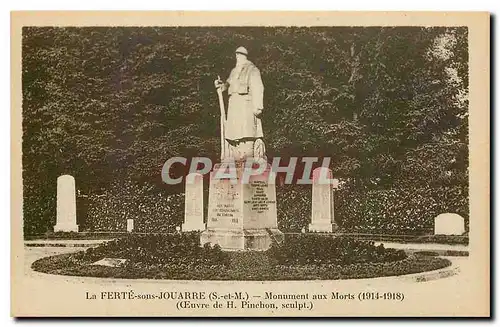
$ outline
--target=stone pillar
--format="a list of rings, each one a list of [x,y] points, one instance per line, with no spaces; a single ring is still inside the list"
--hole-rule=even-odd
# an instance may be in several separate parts
[[[333,192],[334,181],[332,178],[332,173],[331,169],[324,167],[318,167],[313,172],[312,199],[312,218],[311,223],[309,226],[309,232],[332,232],[336,230],[337,226],[334,219],[334,190]]]
[[[434,222],[435,226],[434,227],[434,235],[462,235],[465,231],[464,218],[457,214],[453,213],[443,213],[434,218]]]
[[[216,164],[210,176],[209,201],[207,223],[207,230],[202,233],[200,242],[203,244],[207,243],[218,244],[225,250],[267,250],[271,245],[273,241],[282,242],[283,235],[278,229],[276,200],[275,175],[271,170],[271,166],[263,162],[263,173],[249,174],[251,167],[237,166],[228,167],[223,164]],[[228,178],[220,178],[220,171],[227,171]]]
[[[134,228],[134,219],[127,219],[127,232],[133,232]]]
[[[185,193],[185,203],[184,222],[182,225],[182,232],[193,231],[203,231],[206,227],[204,222],[203,209],[203,175],[196,173],[191,173],[186,176]]]
[[[75,186],[75,182],[74,178],[70,175],[63,175],[58,177],[57,182],[57,219],[56,224],[54,227],[54,232],[78,232],[78,227],[76,219],[76,203]]]

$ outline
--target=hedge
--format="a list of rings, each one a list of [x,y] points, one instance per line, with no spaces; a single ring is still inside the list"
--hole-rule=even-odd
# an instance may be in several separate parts
[[[452,187],[378,190],[363,191],[355,189],[344,189],[335,192],[335,218],[342,231],[365,233],[418,235],[433,234],[433,218],[444,212],[457,213],[464,217],[466,222],[466,230],[468,230],[468,192],[466,187],[456,186]],[[126,220],[130,218],[134,219],[135,232],[172,232],[183,223],[184,209],[184,193],[170,194],[163,192],[147,192],[137,186],[129,186],[102,194],[89,196],[88,201],[88,212],[85,224],[85,231],[104,231],[109,232],[126,231]],[[310,223],[311,209],[311,185],[285,185],[277,186],[278,226],[284,232],[299,232]],[[207,201],[205,201],[205,214],[207,211]]]
[[[85,230],[92,232],[126,232],[127,219],[134,219],[134,232],[146,232],[167,233],[174,232],[177,226],[181,225],[183,221],[184,203],[184,194],[169,194],[156,193],[154,194],[146,194],[139,197],[127,196],[122,196],[110,194],[89,197],[89,208]]]
[[[356,190],[344,190],[336,192],[336,198],[335,207],[337,220],[340,226],[347,231],[369,233],[404,234],[417,235],[433,233],[434,219],[437,215],[447,212],[456,213],[463,217],[468,231],[469,214],[468,191],[467,187],[454,186],[452,187],[416,188],[402,188],[386,190],[375,190],[363,192]]]

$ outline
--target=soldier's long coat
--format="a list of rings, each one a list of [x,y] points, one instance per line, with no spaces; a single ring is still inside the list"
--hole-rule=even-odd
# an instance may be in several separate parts
[[[261,119],[256,117],[254,113],[254,108],[263,109],[263,100],[264,88],[259,69],[251,62],[247,60],[242,66],[233,68],[227,81],[229,100],[227,118],[225,129],[225,138],[229,140],[238,140],[246,138],[261,138],[263,135]]]

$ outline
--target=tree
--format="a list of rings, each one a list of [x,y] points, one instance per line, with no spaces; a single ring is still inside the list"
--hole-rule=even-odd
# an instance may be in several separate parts
[[[250,49],[250,58],[261,70],[265,86],[264,133],[269,156],[326,156],[333,157],[332,167],[336,176],[350,181],[358,188],[375,188],[427,183],[430,175],[434,184],[467,183],[467,93],[468,85],[467,30],[462,28],[386,27],[353,28],[347,27],[324,28],[204,27],[157,28],[153,27],[90,27],[82,28],[24,27],[23,32],[23,173],[25,196],[25,226],[45,226],[55,215],[55,189],[57,177],[65,172],[75,176],[78,188],[84,193],[99,193],[116,180],[130,180],[151,185],[162,192],[180,192],[179,188],[163,185],[160,174],[163,163],[172,156],[207,156],[216,161],[218,157],[218,104],[213,82],[217,75],[226,76],[234,64],[233,52],[240,44]]]

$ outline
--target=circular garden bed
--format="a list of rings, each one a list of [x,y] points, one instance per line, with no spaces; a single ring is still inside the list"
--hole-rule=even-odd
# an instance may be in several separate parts
[[[407,256],[404,251],[386,248],[382,245],[376,246],[373,242],[361,241],[346,237],[331,238],[318,235],[299,235],[287,236],[282,244],[275,244],[266,252],[224,252],[219,246],[207,244],[199,246],[199,234],[194,233],[170,235],[132,235],[104,243],[96,247],[82,251],[43,258],[34,262],[32,268],[36,271],[53,274],[116,278],[130,278],[204,280],[317,280],[369,278],[409,274],[439,269],[451,265],[450,261],[443,258],[416,254]],[[92,264],[104,258],[114,258],[127,259],[124,263],[116,268]]]

